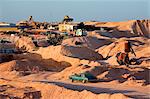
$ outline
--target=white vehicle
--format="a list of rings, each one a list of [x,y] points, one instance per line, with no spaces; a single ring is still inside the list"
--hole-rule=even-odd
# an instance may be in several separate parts
[[[86,32],[81,29],[77,29],[76,33],[74,34],[77,36],[86,36],[88,34]]]

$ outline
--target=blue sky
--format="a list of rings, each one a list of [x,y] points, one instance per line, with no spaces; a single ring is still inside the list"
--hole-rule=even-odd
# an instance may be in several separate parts
[[[35,21],[39,21],[41,22],[45,21],[50,22],[61,21],[65,15],[68,15],[74,18],[74,21],[88,21],[92,20],[99,21],[120,21],[136,19],[150,19],[150,0],[0,0],[0,21],[4,22],[16,22],[21,20],[25,20],[29,17],[28,16],[32,15]]]

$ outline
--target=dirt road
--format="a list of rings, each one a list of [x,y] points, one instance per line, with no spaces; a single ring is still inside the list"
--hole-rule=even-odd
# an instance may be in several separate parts
[[[105,83],[106,82],[90,83],[83,84],[79,82],[80,83],[72,83],[72,82],[68,80],[69,81],[63,81],[57,80],[59,81],[54,80],[50,81],[46,80],[42,80],[37,82],[50,83],[57,85],[61,87],[67,88],[67,89],[80,91],[87,90],[97,94],[104,93],[108,93],[112,94],[117,93],[122,93],[130,97],[138,99],[149,99],[150,97],[150,88],[148,87],[132,86],[128,87],[130,86],[127,86],[119,84],[114,84],[116,85]]]

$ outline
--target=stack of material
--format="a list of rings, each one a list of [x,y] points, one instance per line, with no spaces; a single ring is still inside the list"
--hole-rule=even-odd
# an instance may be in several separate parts
[[[95,49],[100,47],[111,43],[111,41],[107,39],[98,39],[95,37],[76,37],[68,39],[67,39],[63,41],[61,51],[62,54],[66,56],[79,58],[80,59],[95,60],[99,60],[103,59],[103,56],[100,54],[96,52],[95,53]]]

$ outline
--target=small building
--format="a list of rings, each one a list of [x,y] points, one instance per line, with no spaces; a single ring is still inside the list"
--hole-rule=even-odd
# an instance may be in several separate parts
[[[70,22],[66,23],[60,24],[57,26],[59,27],[59,31],[66,32],[71,32],[76,30],[79,23],[77,22]]]

